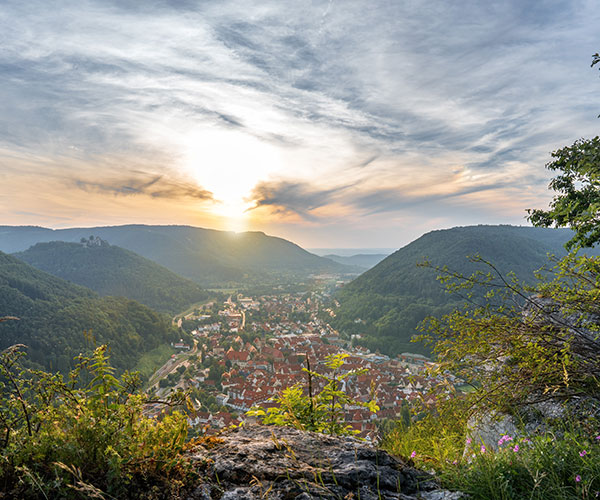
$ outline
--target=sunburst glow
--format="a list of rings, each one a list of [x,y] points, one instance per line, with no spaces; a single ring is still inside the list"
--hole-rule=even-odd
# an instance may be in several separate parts
[[[185,144],[185,166],[201,186],[213,193],[216,203],[212,211],[228,220],[228,230],[245,230],[248,209],[250,204],[247,198],[256,183],[281,170],[281,159],[277,148],[262,140],[241,132],[205,129],[190,134]]]

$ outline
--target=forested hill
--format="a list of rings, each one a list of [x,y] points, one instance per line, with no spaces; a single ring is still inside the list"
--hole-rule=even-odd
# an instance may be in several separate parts
[[[37,244],[25,251],[13,255],[19,259],[39,269],[74,283],[85,286],[104,296],[123,296],[137,301],[159,311],[175,314],[195,303],[205,299],[209,296],[199,285],[172,272],[170,270],[132,252],[99,240],[87,240],[83,243],[52,242]]]
[[[89,352],[93,347],[83,332],[91,333],[98,344],[109,344],[112,364],[120,370],[133,368],[143,353],[164,343],[179,339],[178,331],[172,327],[168,317],[132,300],[110,297],[100,297],[91,290],[68,282],[39,270],[11,256],[0,252],[0,316],[18,316],[20,321],[7,321],[0,324],[0,350],[19,342],[28,346],[28,360],[47,369],[65,371],[74,365],[73,358],[80,353]]]
[[[206,287],[221,287],[230,284],[269,282],[279,278],[304,277],[312,273],[333,272],[354,272],[354,269],[310,253],[293,243],[280,238],[268,236],[261,232],[250,232],[236,233],[186,226],[127,225],[109,227],[77,228],[55,230],[38,227],[0,226],[0,250],[11,253],[25,250],[37,242],[59,241],[79,242],[82,237],[97,236],[113,244],[130,250]]]
[[[344,287],[337,296],[340,306],[335,311],[336,317],[330,319],[333,326],[348,334],[359,333],[365,337],[364,343],[373,350],[378,349],[383,352],[394,353],[405,351],[424,351],[423,346],[409,342],[418,323],[428,315],[440,315],[451,310],[462,302],[461,297],[445,292],[444,287],[436,280],[437,274],[434,270],[416,266],[426,258],[433,264],[446,267],[469,275],[477,269],[487,270],[482,264],[476,265],[465,257],[478,254],[495,265],[504,274],[512,270],[522,280],[533,280],[533,271],[548,263],[547,254],[565,255],[564,244],[572,235],[571,230],[505,226],[470,226],[430,232],[397,251]]]

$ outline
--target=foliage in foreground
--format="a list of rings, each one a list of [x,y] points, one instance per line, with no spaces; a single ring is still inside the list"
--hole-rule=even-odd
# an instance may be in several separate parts
[[[435,470],[446,487],[470,493],[475,499],[563,499],[600,497],[600,423],[597,419],[600,402],[600,358],[598,354],[600,330],[600,259],[572,254],[556,262],[552,270],[540,276],[536,286],[523,286],[514,278],[505,278],[490,265],[491,273],[480,273],[467,277],[442,269],[445,281],[450,289],[468,293],[474,286],[488,286],[485,304],[454,312],[439,319],[430,319],[425,326],[435,341],[440,385],[436,390],[437,402],[435,408],[418,408],[410,426],[398,427],[387,435],[383,446],[390,451],[413,459],[419,467]],[[561,405],[570,423],[539,420],[535,435],[520,430],[520,436],[496,436],[497,443],[471,442],[469,422],[472,416],[491,415],[533,416],[548,402]],[[471,384],[474,390],[465,394],[456,391],[455,386],[460,379]]]
[[[535,226],[548,227],[570,227],[575,231],[575,235],[567,244],[568,249],[590,247],[600,242],[600,227],[598,223],[600,212],[600,137],[597,136],[591,139],[579,139],[571,145],[552,152],[553,160],[546,165],[547,169],[560,172],[551,182],[549,187],[557,193],[550,205],[550,210],[529,210],[529,219]]]
[[[300,383],[286,389],[274,399],[278,406],[264,409],[259,407],[252,408],[247,415],[258,417],[265,424],[294,427],[298,429],[312,431],[334,435],[355,435],[360,432],[353,430],[351,425],[346,424],[344,417],[344,410],[346,405],[365,407],[374,413],[380,409],[373,398],[368,402],[361,402],[349,397],[343,389],[343,382],[350,377],[362,374],[366,370],[351,370],[344,373],[340,372],[345,358],[349,355],[341,354],[327,356],[326,367],[333,371],[331,376],[325,375],[312,370],[308,367],[303,369],[307,374],[307,395]],[[325,385],[319,393],[313,395],[313,378],[325,381]]]
[[[468,493],[475,500],[519,500],[523,499],[556,500],[591,498],[600,498],[600,427],[597,422],[587,422],[585,426],[576,422],[541,434],[516,436],[500,435],[493,447],[465,437],[464,420],[447,414],[443,416],[431,414],[422,421],[408,428],[397,428],[386,437],[382,447],[393,453],[412,458],[417,467],[435,470],[444,487]]]
[[[467,292],[475,286],[489,286],[484,305],[456,311],[439,319],[430,317],[423,327],[430,333],[425,338],[434,342],[438,363],[437,374],[443,377],[450,372],[478,388],[464,397],[470,412],[495,410],[510,413],[521,408],[547,401],[567,402],[579,397],[600,402],[600,358],[597,354],[600,344],[600,258],[570,255],[558,261],[549,276],[540,274],[538,283],[533,286],[522,286],[515,278],[503,278],[490,263],[491,273],[477,273],[467,278],[444,269],[445,277],[450,279],[449,288]]]
[[[183,453],[186,448],[187,424],[185,416],[177,412],[157,418],[144,416],[145,397],[135,393],[137,379],[126,373],[119,380],[113,376],[114,369],[109,365],[105,346],[97,348],[91,357],[80,357],[78,367],[71,372],[66,382],[61,375],[26,369],[21,366],[22,346],[14,346],[0,353],[0,491],[13,498],[178,498],[178,494],[194,476],[190,466]]]

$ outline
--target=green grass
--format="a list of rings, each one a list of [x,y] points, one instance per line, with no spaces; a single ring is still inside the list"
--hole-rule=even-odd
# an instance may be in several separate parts
[[[506,500],[526,498],[540,500],[550,500],[599,498],[600,494],[600,443],[595,436],[586,436],[578,431],[571,430],[560,434],[548,433],[544,435],[511,440],[502,444],[497,452],[483,451],[478,448],[454,468],[449,468],[442,476],[444,483],[448,486],[471,494],[474,499]]]
[[[511,436],[504,438],[498,435],[498,440],[503,439],[496,452],[491,446],[483,447],[481,443],[468,443],[464,426],[457,420],[451,426],[449,421],[430,416],[408,428],[398,428],[388,435],[382,445],[388,451],[412,459],[417,467],[429,470],[433,469],[445,488],[465,492],[474,500],[560,500],[600,498],[600,425],[590,420],[584,422],[564,423],[552,432],[524,437]]]
[[[429,415],[408,427],[400,425],[385,436],[381,446],[392,454],[415,460],[423,469],[443,472],[447,466],[459,461],[463,454],[465,438],[465,420],[459,415]]]
[[[164,344],[152,350],[145,353],[138,362],[133,371],[138,371],[143,380],[147,380],[153,373],[165,363],[167,362],[171,355],[176,353],[176,350],[168,344]]]

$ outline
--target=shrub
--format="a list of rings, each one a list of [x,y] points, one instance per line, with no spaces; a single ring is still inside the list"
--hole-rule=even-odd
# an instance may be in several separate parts
[[[265,424],[269,424],[294,427],[299,429],[338,435],[354,435],[360,433],[344,422],[344,410],[346,405],[359,406],[366,408],[375,413],[379,408],[373,398],[368,402],[357,401],[347,395],[342,389],[344,380],[349,377],[365,373],[367,370],[352,370],[342,373],[341,369],[347,356],[343,354],[327,356],[326,366],[333,371],[331,376],[321,374],[311,370],[307,357],[307,368],[303,369],[307,376],[306,393],[301,384],[286,388],[281,394],[273,399],[279,406],[265,409],[258,407],[252,408],[247,415],[258,417]],[[325,385],[319,393],[313,395],[313,377],[326,381]]]
[[[441,318],[428,318],[422,327],[429,332],[428,339],[434,342],[438,365],[437,374],[443,377],[450,372],[478,388],[467,396],[472,410],[495,410],[510,412],[521,407],[549,400],[564,402],[581,397],[590,398],[600,402],[600,358],[597,354],[600,341],[600,258],[570,255],[557,261],[551,272],[538,273],[539,282],[532,286],[523,286],[514,278],[501,276],[492,265],[490,273],[476,273],[468,278],[442,269],[450,290],[471,291],[473,287],[488,286],[485,304],[456,311]]]
[[[120,379],[115,378],[104,346],[96,348],[91,357],[80,357],[78,365],[66,381],[59,375],[25,369],[20,364],[23,353],[20,346],[13,346],[0,354],[1,395],[0,406],[0,489],[11,498],[137,498],[155,486],[166,496],[183,488],[194,476],[189,461],[185,458],[187,422],[181,413],[162,414],[161,418],[150,418],[144,414],[146,397],[135,393],[139,380],[126,372]],[[176,405],[181,400],[168,402]]]

